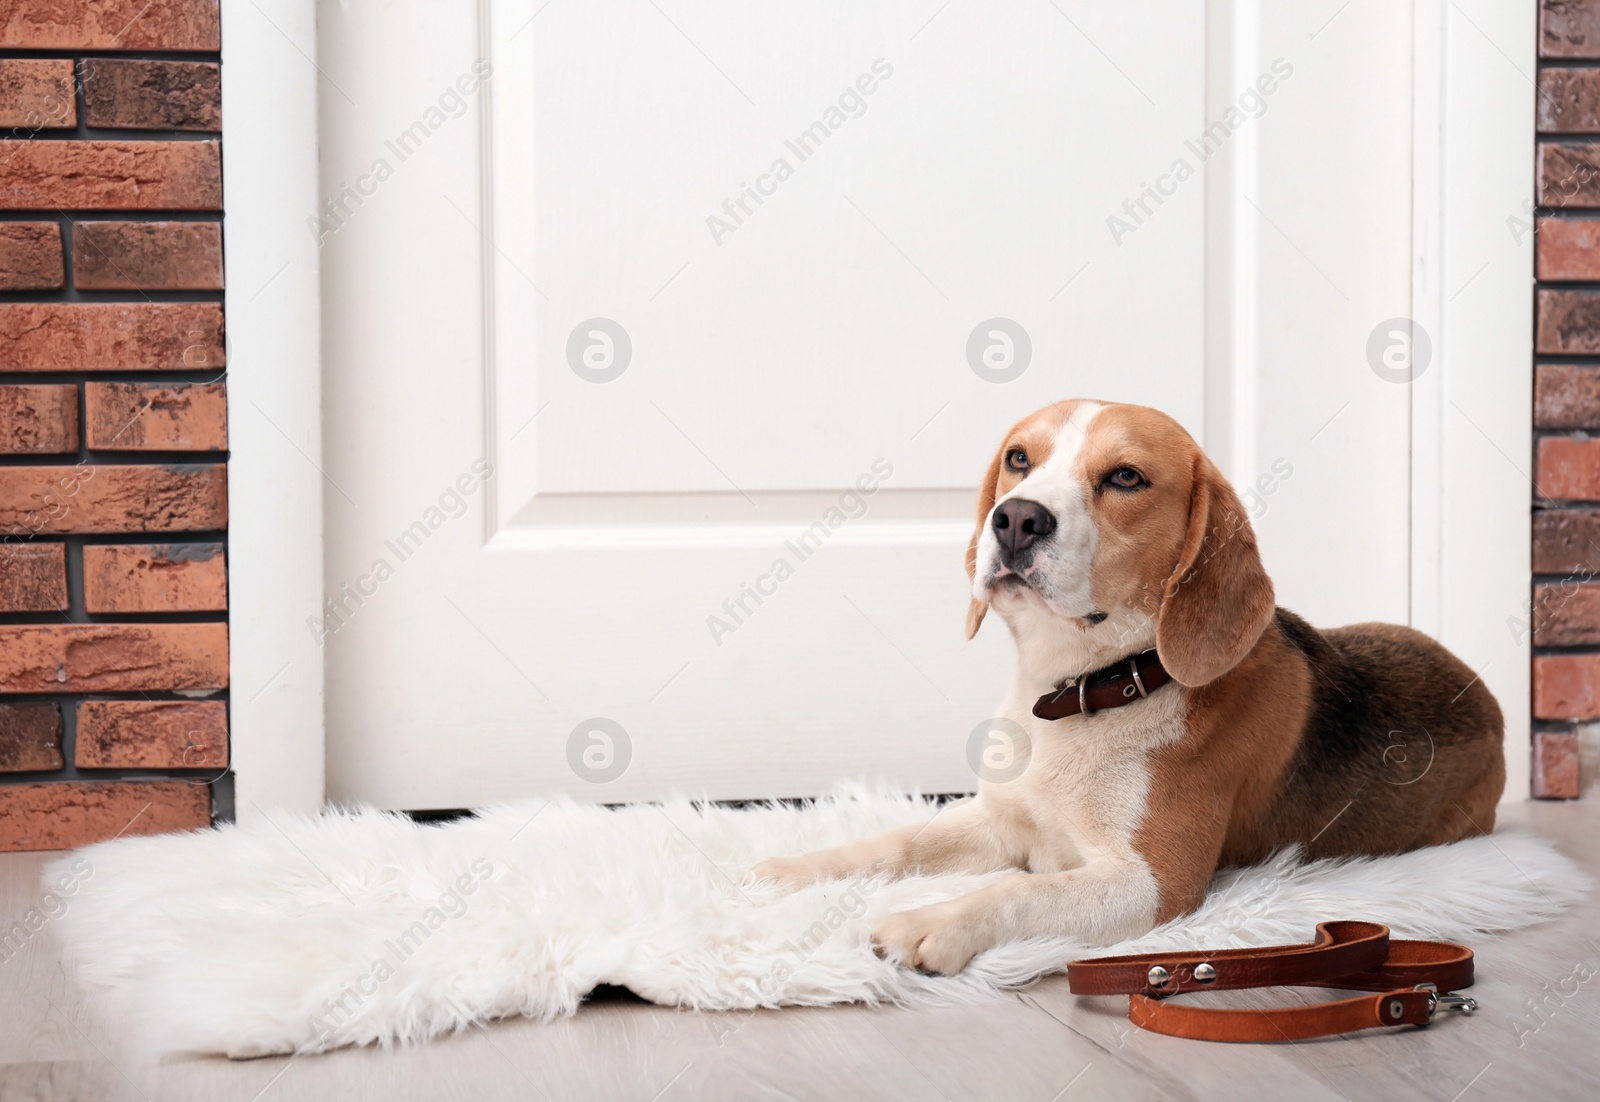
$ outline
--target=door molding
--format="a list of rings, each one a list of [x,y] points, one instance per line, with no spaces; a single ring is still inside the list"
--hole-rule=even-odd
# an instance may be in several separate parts
[[[1414,626],[1438,638],[1482,674],[1506,714],[1507,800],[1528,797],[1530,763],[1530,640],[1511,629],[1531,594],[1531,528],[1533,235],[1510,232],[1510,218],[1521,218],[1531,197],[1537,16],[1534,0],[1458,3],[1447,0],[1415,0],[1413,74],[1413,318],[1433,340],[1433,362],[1412,383],[1411,621]]]
[[[538,318],[529,295],[542,297],[536,248],[538,196],[529,183],[538,176],[533,142],[497,142],[497,135],[533,132],[539,126],[534,67],[523,33],[544,8],[531,0],[478,0],[479,57],[489,60],[493,76],[482,83],[480,116],[483,340],[483,452],[492,469],[484,519],[486,545],[490,550],[516,552],[565,548],[593,550],[776,547],[829,505],[834,492],[750,491],[673,494],[674,509],[652,522],[606,525],[587,518],[603,507],[615,513],[620,495],[540,494],[535,422],[548,403],[539,395],[535,372],[511,366],[538,346]],[[835,545],[942,545],[959,549],[970,536],[971,487],[930,490],[878,490],[872,515],[837,533]],[[643,494],[635,504],[640,510],[659,505]]]
[[[1432,340],[1432,362],[1409,386],[1410,416],[1410,624],[1440,640],[1481,673],[1505,712],[1506,799],[1522,800],[1528,793],[1531,746],[1530,644],[1507,626],[1523,613],[1532,588],[1530,550],[1533,237],[1508,232],[1509,217],[1523,218],[1531,198],[1537,21],[1535,0],[1500,3],[1415,0],[1412,10],[1412,272],[1410,317]],[[1255,413],[1254,285],[1258,275],[1253,218],[1237,197],[1254,172],[1255,131],[1245,128],[1225,159],[1208,166],[1207,263],[1207,448],[1226,470],[1254,471],[1252,429]],[[1257,45],[1262,14],[1259,0],[1228,0],[1208,11],[1208,53],[1217,61],[1207,83],[1212,117],[1261,68]]]
[[[323,654],[305,623],[323,612],[323,554],[319,247],[306,222],[318,209],[318,74],[315,0],[222,0],[222,90],[229,130],[222,152],[226,228],[225,315],[228,339],[229,485],[230,725],[237,819],[246,823],[272,807],[314,812],[324,804]]]

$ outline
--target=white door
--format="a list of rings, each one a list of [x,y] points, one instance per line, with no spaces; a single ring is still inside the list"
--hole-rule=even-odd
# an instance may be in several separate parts
[[[692,0],[491,0],[480,19],[470,5],[405,0],[386,6],[325,4],[321,24],[323,210],[307,224],[322,238],[328,615],[307,626],[326,646],[329,797],[408,809],[458,807],[558,790],[614,801],[681,791],[717,798],[810,795],[847,776],[874,776],[945,793],[973,788],[966,743],[1003,693],[1011,646],[997,622],[966,642],[963,559],[980,473],[1009,423],[1050,400],[1085,395],[1157,405],[1187,425],[1247,493],[1283,603],[1322,623],[1408,618],[1410,392],[1372,367],[1411,303],[1410,129],[1411,17],[1406,7],[1191,1],[758,5]]]

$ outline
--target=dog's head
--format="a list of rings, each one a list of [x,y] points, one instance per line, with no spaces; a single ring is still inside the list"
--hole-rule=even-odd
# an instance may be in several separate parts
[[[1206,684],[1233,668],[1252,648],[1273,617],[1274,597],[1246,512],[1231,486],[1184,429],[1168,416],[1148,407],[1077,400],[1053,404],[1023,419],[1009,431],[984,476],[976,528],[966,556],[973,587],[966,632],[974,635],[990,606],[1006,620],[1024,651],[1033,650],[1042,664],[1067,664],[1057,673],[1077,673],[1154,644],[1172,677],[1189,687]]]

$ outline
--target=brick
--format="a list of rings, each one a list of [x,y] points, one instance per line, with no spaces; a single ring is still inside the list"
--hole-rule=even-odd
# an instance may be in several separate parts
[[[1593,0],[1542,0],[1540,7],[1540,56],[1548,58],[1600,58],[1600,4]]]
[[[83,140],[44,141],[0,140],[0,167],[8,186],[0,192],[0,209],[29,210],[221,210],[220,144],[214,141],[117,141]]]
[[[222,689],[228,684],[227,625],[222,623],[64,624],[48,625],[0,625],[0,693],[177,691]]]
[[[1537,156],[1538,204],[1553,208],[1579,208],[1600,206],[1600,145],[1593,143],[1569,144],[1539,142]]]
[[[1568,574],[1573,573],[1600,574],[1600,512],[1570,509],[1536,510],[1532,523],[1532,548],[1533,572],[1539,574]]]
[[[0,0],[0,48],[51,49],[215,51],[220,49],[220,0]]]
[[[1549,799],[1570,799],[1580,796],[1579,775],[1579,745],[1577,732],[1536,732],[1533,738],[1532,797]]]
[[[1583,429],[1600,428],[1600,368],[1575,365],[1551,365],[1535,366],[1534,399],[1534,426],[1543,429]]]
[[[126,290],[223,290],[222,250],[220,224],[212,222],[78,222],[73,227],[73,284],[80,289]]]
[[[1580,68],[1550,68],[1539,73],[1536,117],[1538,131],[1546,133],[1600,133],[1600,71]]]
[[[1540,220],[1536,237],[1536,278],[1543,280],[1600,280],[1600,220],[1590,219],[1548,218]]]
[[[63,454],[76,452],[79,444],[79,420],[77,387],[71,384],[47,384],[43,385],[0,385],[0,454]]]
[[[94,614],[182,611],[223,611],[227,609],[225,560],[221,544],[179,544],[175,545],[87,546],[83,548],[83,570],[85,609]]]
[[[213,62],[105,59],[85,59],[82,72],[87,126],[110,128],[221,131],[220,66]]]
[[[51,222],[37,223],[0,223],[0,291],[52,290],[64,287],[63,251],[59,224]]]
[[[219,451],[227,448],[226,384],[218,382],[201,384],[86,383],[85,392],[88,446],[93,449],[108,450]]]
[[[0,537],[36,534],[178,532],[224,530],[227,522],[226,467],[219,465],[28,467],[0,467]]]
[[[1585,580],[1569,579],[1554,583],[1540,583],[1535,586],[1532,621],[1535,646],[1575,646],[1600,644],[1600,584]]]
[[[1585,719],[1600,716],[1600,654],[1577,654],[1573,655],[1536,655],[1533,660],[1533,699],[1534,717],[1541,719]]]
[[[222,306],[218,303],[144,303],[0,303],[0,371],[172,370],[221,367],[225,361]]]
[[[227,706],[223,701],[117,701],[85,701],[78,704],[75,765],[80,768],[187,768],[224,769],[229,761]]]
[[[1536,352],[1553,354],[1600,354],[1600,292],[1542,289],[1537,292]]]
[[[53,703],[24,703],[20,704],[0,704],[0,772],[44,771],[62,769],[64,762],[62,743],[63,725],[59,706]]]
[[[76,98],[72,62],[67,60],[38,60],[0,59],[0,127],[11,129],[16,137],[24,136],[23,132],[75,127],[77,121]]]
[[[0,543],[0,612],[18,613],[63,611],[69,608],[64,543]]]
[[[206,784],[169,780],[165,781],[53,782],[0,786],[0,852],[71,849],[110,839],[197,829],[211,826],[210,791]]]
[[[1600,438],[1587,438],[1559,436],[1539,438],[1536,446],[1535,475],[1536,494],[1540,499],[1556,501],[1600,501]]]

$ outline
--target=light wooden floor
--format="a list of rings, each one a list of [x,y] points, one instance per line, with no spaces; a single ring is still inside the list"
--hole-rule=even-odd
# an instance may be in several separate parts
[[[325,1055],[234,1063],[218,1058],[137,1059],[119,1050],[115,1023],[96,1022],[66,982],[50,939],[42,937],[0,968],[0,1100],[254,1099],[627,1099],[998,1099],[1046,1102],[1104,1097],[1123,1099],[1592,1099],[1600,1096],[1600,977],[1578,982],[1600,968],[1600,902],[1592,901],[1557,920],[1478,946],[1477,1016],[1442,1016],[1432,1025],[1294,1045],[1226,1046],[1161,1037],[1128,1027],[1123,999],[1074,999],[1059,978],[984,1007],[915,1011],[850,1007],[722,1015],[694,1014],[615,999],[588,1004],[573,1019],[548,1026],[510,1020],[406,1051],[347,1050]],[[1600,801],[1504,808],[1505,820],[1531,822],[1589,868],[1600,866]],[[0,920],[7,925],[31,903],[43,855],[0,855]],[[1538,998],[1550,1005],[1536,1017],[1528,1007]]]

